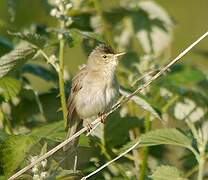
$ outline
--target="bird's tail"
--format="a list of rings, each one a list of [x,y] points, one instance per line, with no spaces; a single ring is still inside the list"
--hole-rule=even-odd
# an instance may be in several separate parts
[[[82,124],[83,124],[82,120],[77,116],[75,116],[70,120],[68,132],[67,135],[66,139],[67,137],[67,139],[72,136],[82,128]],[[79,140],[79,136],[77,137],[63,147],[63,151],[68,151],[68,149],[70,153],[71,152],[75,150],[78,144]]]

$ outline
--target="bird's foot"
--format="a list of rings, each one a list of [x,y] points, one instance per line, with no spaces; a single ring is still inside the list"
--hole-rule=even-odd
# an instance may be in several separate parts
[[[86,125],[87,127],[87,132],[90,133],[93,128],[93,125],[89,122],[87,121]]]
[[[107,115],[103,113],[99,115],[101,120],[101,124],[102,122],[104,124],[107,116],[105,116]]]

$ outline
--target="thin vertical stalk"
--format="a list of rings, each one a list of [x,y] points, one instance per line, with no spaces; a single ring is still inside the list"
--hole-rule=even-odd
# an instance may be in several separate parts
[[[199,151],[200,155],[199,162],[198,177],[197,180],[203,180],[204,169],[205,161],[205,151],[206,143],[203,143],[199,145]]]
[[[64,38],[61,38],[59,48],[59,69],[58,73],[59,79],[59,85],[60,93],[61,105],[63,114],[63,118],[65,123],[65,127],[66,127],[67,121],[67,111],[66,100],[64,84],[64,50],[65,42]],[[61,22],[61,28],[64,28],[64,22]]]
[[[9,134],[13,134],[13,131],[11,123],[7,114],[4,112],[2,107],[0,105],[0,114],[1,112],[0,116],[2,113],[2,120],[3,128],[5,131],[6,132]]]
[[[133,149],[132,152],[133,158],[135,169],[135,175],[137,180],[139,180],[139,169],[140,171],[139,162],[139,153],[137,149]],[[129,136],[132,142],[133,141],[135,140],[135,137],[134,130],[130,130],[129,132]]]
[[[143,157],[141,169],[140,180],[144,180],[146,175],[147,170],[148,162],[147,163],[149,153],[149,149],[148,147],[144,147],[143,152]],[[145,133],[149,132],[151,129],[151,124],[150,115],[148,115],[145,121]]]

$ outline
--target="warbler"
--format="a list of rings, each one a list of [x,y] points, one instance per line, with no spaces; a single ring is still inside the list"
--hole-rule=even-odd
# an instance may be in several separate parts
[[[116,53],[109,45],[102,43],[97,46],[90,54],[88,58],[86,66],[81,69],[73,79],[72,82],[71,92],[68,101],[68,128],[67,139],[73,135],[82,128],[83,122],[90,127],[90,120],[94,117],[105,114],[113,106],[116,101],[119,94],[119,85],[117,81],[116,74],[116,69],[119,60],[121,56],[125,54],[124,52],[120,53]],[[64,152],[70,148],[76,147],[78,143],[79,137],[78,137],[64,146]]]

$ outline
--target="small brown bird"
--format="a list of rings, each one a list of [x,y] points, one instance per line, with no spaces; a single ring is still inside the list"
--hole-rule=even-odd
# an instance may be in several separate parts
[[[100,44],[92,51],[88,58],[87,65],[80,70],[77,75],[73,78],[72,82],[71,93],[68,99],[68,123],[69,131],[68,129],[67,139],[73,135],[82,128],[83,121],[89,123],[92,118],[103,114],[109,110],[113,105],[118,97],[119,91],[119,87],[118,83],[116,79],[115,73],[118,62],[119,57],[126,53],[117,53],[109,46],[105,44]],[[64,152],[70,148],[76,147],[78,143],[79,137],[72,141],[64,147]]]

